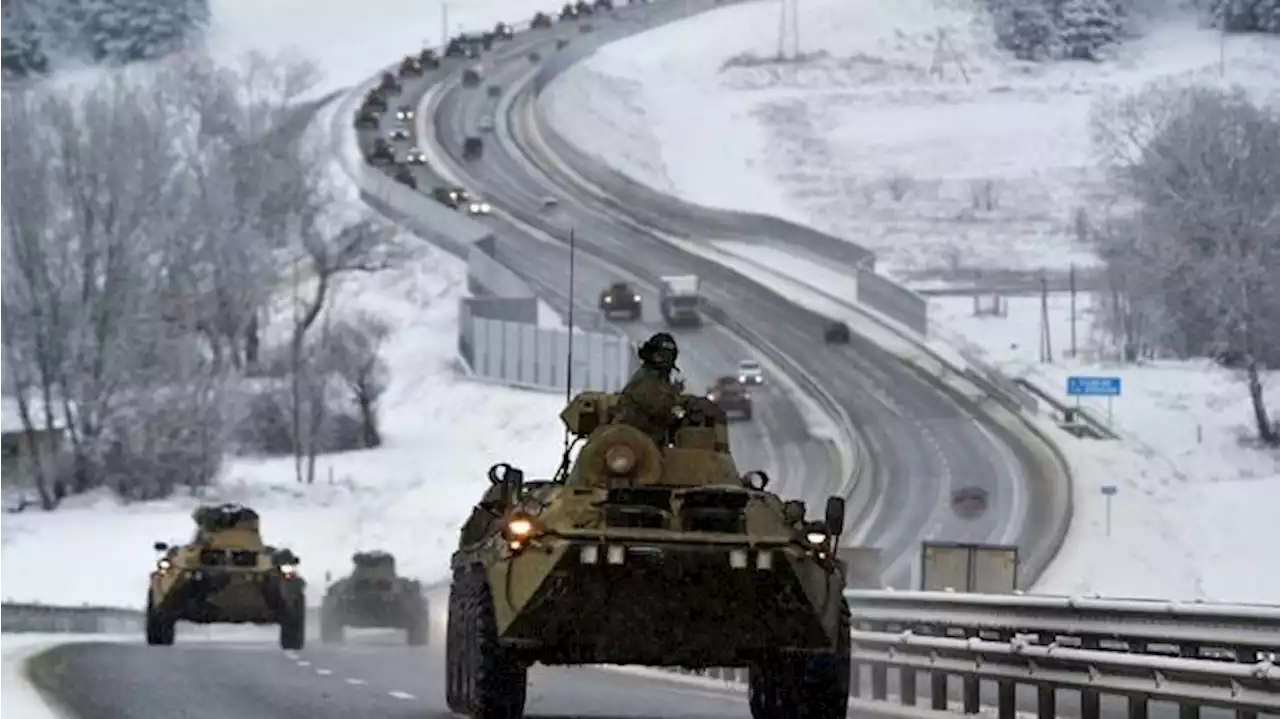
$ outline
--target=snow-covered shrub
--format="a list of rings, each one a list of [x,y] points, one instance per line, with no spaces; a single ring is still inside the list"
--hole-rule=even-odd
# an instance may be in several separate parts
[[[1209,20],[1214,27],[1222,28],[1229,32],[1263,32],[1280,34],[1280,0],[1210,0],[1207,9]]]
[[[1114,0],[1065,0],[1059,9],[1058,32],[1063,51],[1067,57],[1077,59],[1097,59],[1099,50],[1119,41],[1121,26]]]
[[[234,444],[239,452],[269,456],[283,456],[305,451],[309,440],[308,429],[316,426],[315,451],[319,453],[336,452],[366,448],[361,412],[336,391],[339,378],[330,375],[328,391],[320,392],[315,385],[301,387],[297,395],[300,399],[298,421],[299,431],[295,432],[294,393],[291,381],[265,383],[249,395],[245,412],[234,431]]]

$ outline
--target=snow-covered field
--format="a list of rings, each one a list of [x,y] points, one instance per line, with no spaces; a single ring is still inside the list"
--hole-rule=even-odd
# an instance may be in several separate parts
[[[1096,103],[1155,80],[1217,82],[1220,76],[1270,98],[1280,98],[1280,37],[1220,35],[1184,18],[1152,19],[1106,63],[1027,64],[995,49],[990,30],[968,0],[811,0],[800,4],[800,61],[779,62],[777,3],[751,3],[721,10],[609,45],[551,87],[543,103],[551,122],[586,149],[643,183],[709,206],[768,212],[848,238],[877,251],[880,267],[903,280],[939,281],[966,269],[1057,269],[1096,262],[1072,231],[1076,209],[1103,210],[1108,202],[1089,144],[1089,117]],[[1071,359],[1068,302],[1055,295],[1049,305],[1054,364],[1039,364],[1039,299],[1012,298],[1006,318],[974,318],[972,298],[937,300],[931,308],[933,347],[953,356],[957,346],[1066,399],[1067,375],[1121,376],[1125,394],[1112,404],[1113,422],[1126,439],[1115,444],[1080,440],[1058,433],[1077,474],[1076,515],[1065,552],[1041,583],[1044,591],[1276,601],[1280,580],[1257,569],[1271,561],[1268,512],[1280,499],[1280,456],[1249,445],[1251,413],[1244,383],[1230,372],[1208,364],[1160,362],[1137,368],[1106,365],[1091,317],[1091,297],[1078,298],[1077,357]],[[867,325],[854,311],[805,287],[852,300],[855,281],[835,271],[773,250],[719,241],[717,259],[831,316]],[[1116,485],[1109,537],[1101,487]],[[1273,406],[1280,405],[1280,376],[1267,389]]]
[[[286,53],[315,62],[324,77],[310,95],[318,97],[363,81],[407,54],[423,47],[440,45],[446,21],[448,34],[492,28],[499,20],[514,24],[528,21],[536,11],[553,11],[560,6],[547,0],[469,0],[465,2],[444,2],[440,0],[379,0],[368,5],[337,0],[275,0],[255,4],[239,0],[212,0],[211,7],[213,17],[208,50],[216,57],[232,59],[254,51],[272,55]]]
[[[545,104],[552,121],[589,151],[611,160],[638,180],[706,205],[768,212],[817,227],[876,250],[882,270],[906,279],[942,275],[969,268],[1031,269],[1093,263],[1092,254],[1076,240],[1072,225],[1078,207],[1096,210],[1110,200],[1099,184],[1089,146],[1088,121],[1093,103],[1154,80],[1218,81],[1220,51],[1226,80],[1280,96],[1280,37],[1220,35],[1184,19],[1150,20],[1143,36],[1120,47],[1111,63],[1021,63],[994,49],[990,29],[968,0],[808,0],[800,5],[799,39],[804,61],[773,62],[778,46],[778,4],[749,2],[610,44],[551,87]]]
[[[350,570],[350,555],[357,550],[380,548],[396,553],[403,572],[431,581],[443,578],[458,529],[487,485],[486,468],[498,461],[508,461],[538,476],[548,476],[556,470],[562,445],[560,397],[470,382],[461,377],[456,355],[458,302],[465,289],[465,263],[407,235],[398,240],[417,252],[412,260],[391,271],[348,279],[339,285],[332,304],[339,312],[365,310],[383,317],[394,328],[384,352],[392,380],[381,406],[385,447],[321,457],[314,486],[294,482],[292,458],[232,460],[220,484],[204,501],[240,501],[259,509],[268,542],[289,546],[300,555],[317,603],[328,572],[338,577]],[[5,516],[2,535],[3,597],[8,600],[78,605],[84,603],[139,607],[144,603],[145,576],[155,559],[151,544],[157,540],[187,539],[192,531],[190,513],[200,500],[189,497],[123,506],[110,496],[97,495],[72,499],[52,514],[34,510]],[[352,211],[357,211],[355,189],[345,186]],[[328,117],[321,116],[315,127],[328,128]],[[331,175],[338,181],[346,175],[335,168]]]

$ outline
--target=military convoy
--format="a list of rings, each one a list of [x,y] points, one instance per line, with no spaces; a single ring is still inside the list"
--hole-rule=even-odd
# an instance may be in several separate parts
[[[299,558],[287,549],[264,545],[256,511],[238,504],[199,507],[191,514],[197,528],[191,543],[176,545],[156,541],[154,549],[162,554],[150,575],[145,611],[145,635],[148,646],[166,646],[175,643],[175,622],[279,624],[279,646],[290,651],[304,648],[306,634],[305,582],[298,572]]]
[[[429,620],[428,604],[420,581],[398,575],[394,556],[384,551],[356,552],[352,557],[353,569],[351,575],[339,580],[328,587],[321,607],[321,641],[328,643],[343,642],[345,627],[393,627],[405,629],[407,644],[414,646],[427,644]]]
[[[489,469],[490,486],[463,529],[453,557],[446,638],[446,700],[451,711],[474,716],[520,717],[525,709],[527,670],[531,664],[629,664],[690,667],[747,666],[751,709],[755,719],[801,716],[816,719],[845,719],[850,678],[850,613],[842,594],[847,568],[835,552],[845,519],[844,499],[829,497],[823,520],[807,520],[804,502],[785,501],[770,491],[763,471],[740,473],[731,455],[725,415],[703,397],[685,396],[675,405],[662,444],[632,425],[619,423],[619,395],[584,391],[560,413],[564,426],[582,447],[572,463],[569,449],[555,479],[526,481],[523,471],[502,463]]]

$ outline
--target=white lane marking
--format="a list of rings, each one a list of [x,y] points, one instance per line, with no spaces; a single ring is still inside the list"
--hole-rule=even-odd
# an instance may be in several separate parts
[[[315,670],[318,675],[323,676],[327,676],[332,674],[332,670],[323,668],[319,668]]]
[[[394,698],[404,700],[414,700],[416,697],[413,695],[402,691],[394,690],[388,692],[388,695]]]
[[[365,680],[357,678],[348,677],[344,680],[346,684],[356,686],[364,685],[368,683]]]
[[[311,662],[304,660],[298,660],[297,662],[298,666],[302,667],[306,667],[311,666]]]
[[[295,652],[285,652],[285,656],[291,660],[296,661],[299,659],[299,655]]]

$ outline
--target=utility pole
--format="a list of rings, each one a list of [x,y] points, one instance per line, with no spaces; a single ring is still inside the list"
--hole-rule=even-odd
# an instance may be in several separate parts
[[[1041,329],[1040,336],[1040,363],[1053,363],[1053,357],[1051,339],[1051,331],[1049,321],[1048,296],[1048,283],[1047,276],[1042,273],[1041,278],[1041,312],[1040,325]]]
[[[441,2],[441,40],[440,49],[442,53],[448,45],[449,27],[448,2]]]
[[[1076,267],[1073,262],[1070,267],[1069,274],[1070,308],[1070,340],[1071,344],[1070,355],[1073,359],[1077,357],[1077,288]]]

